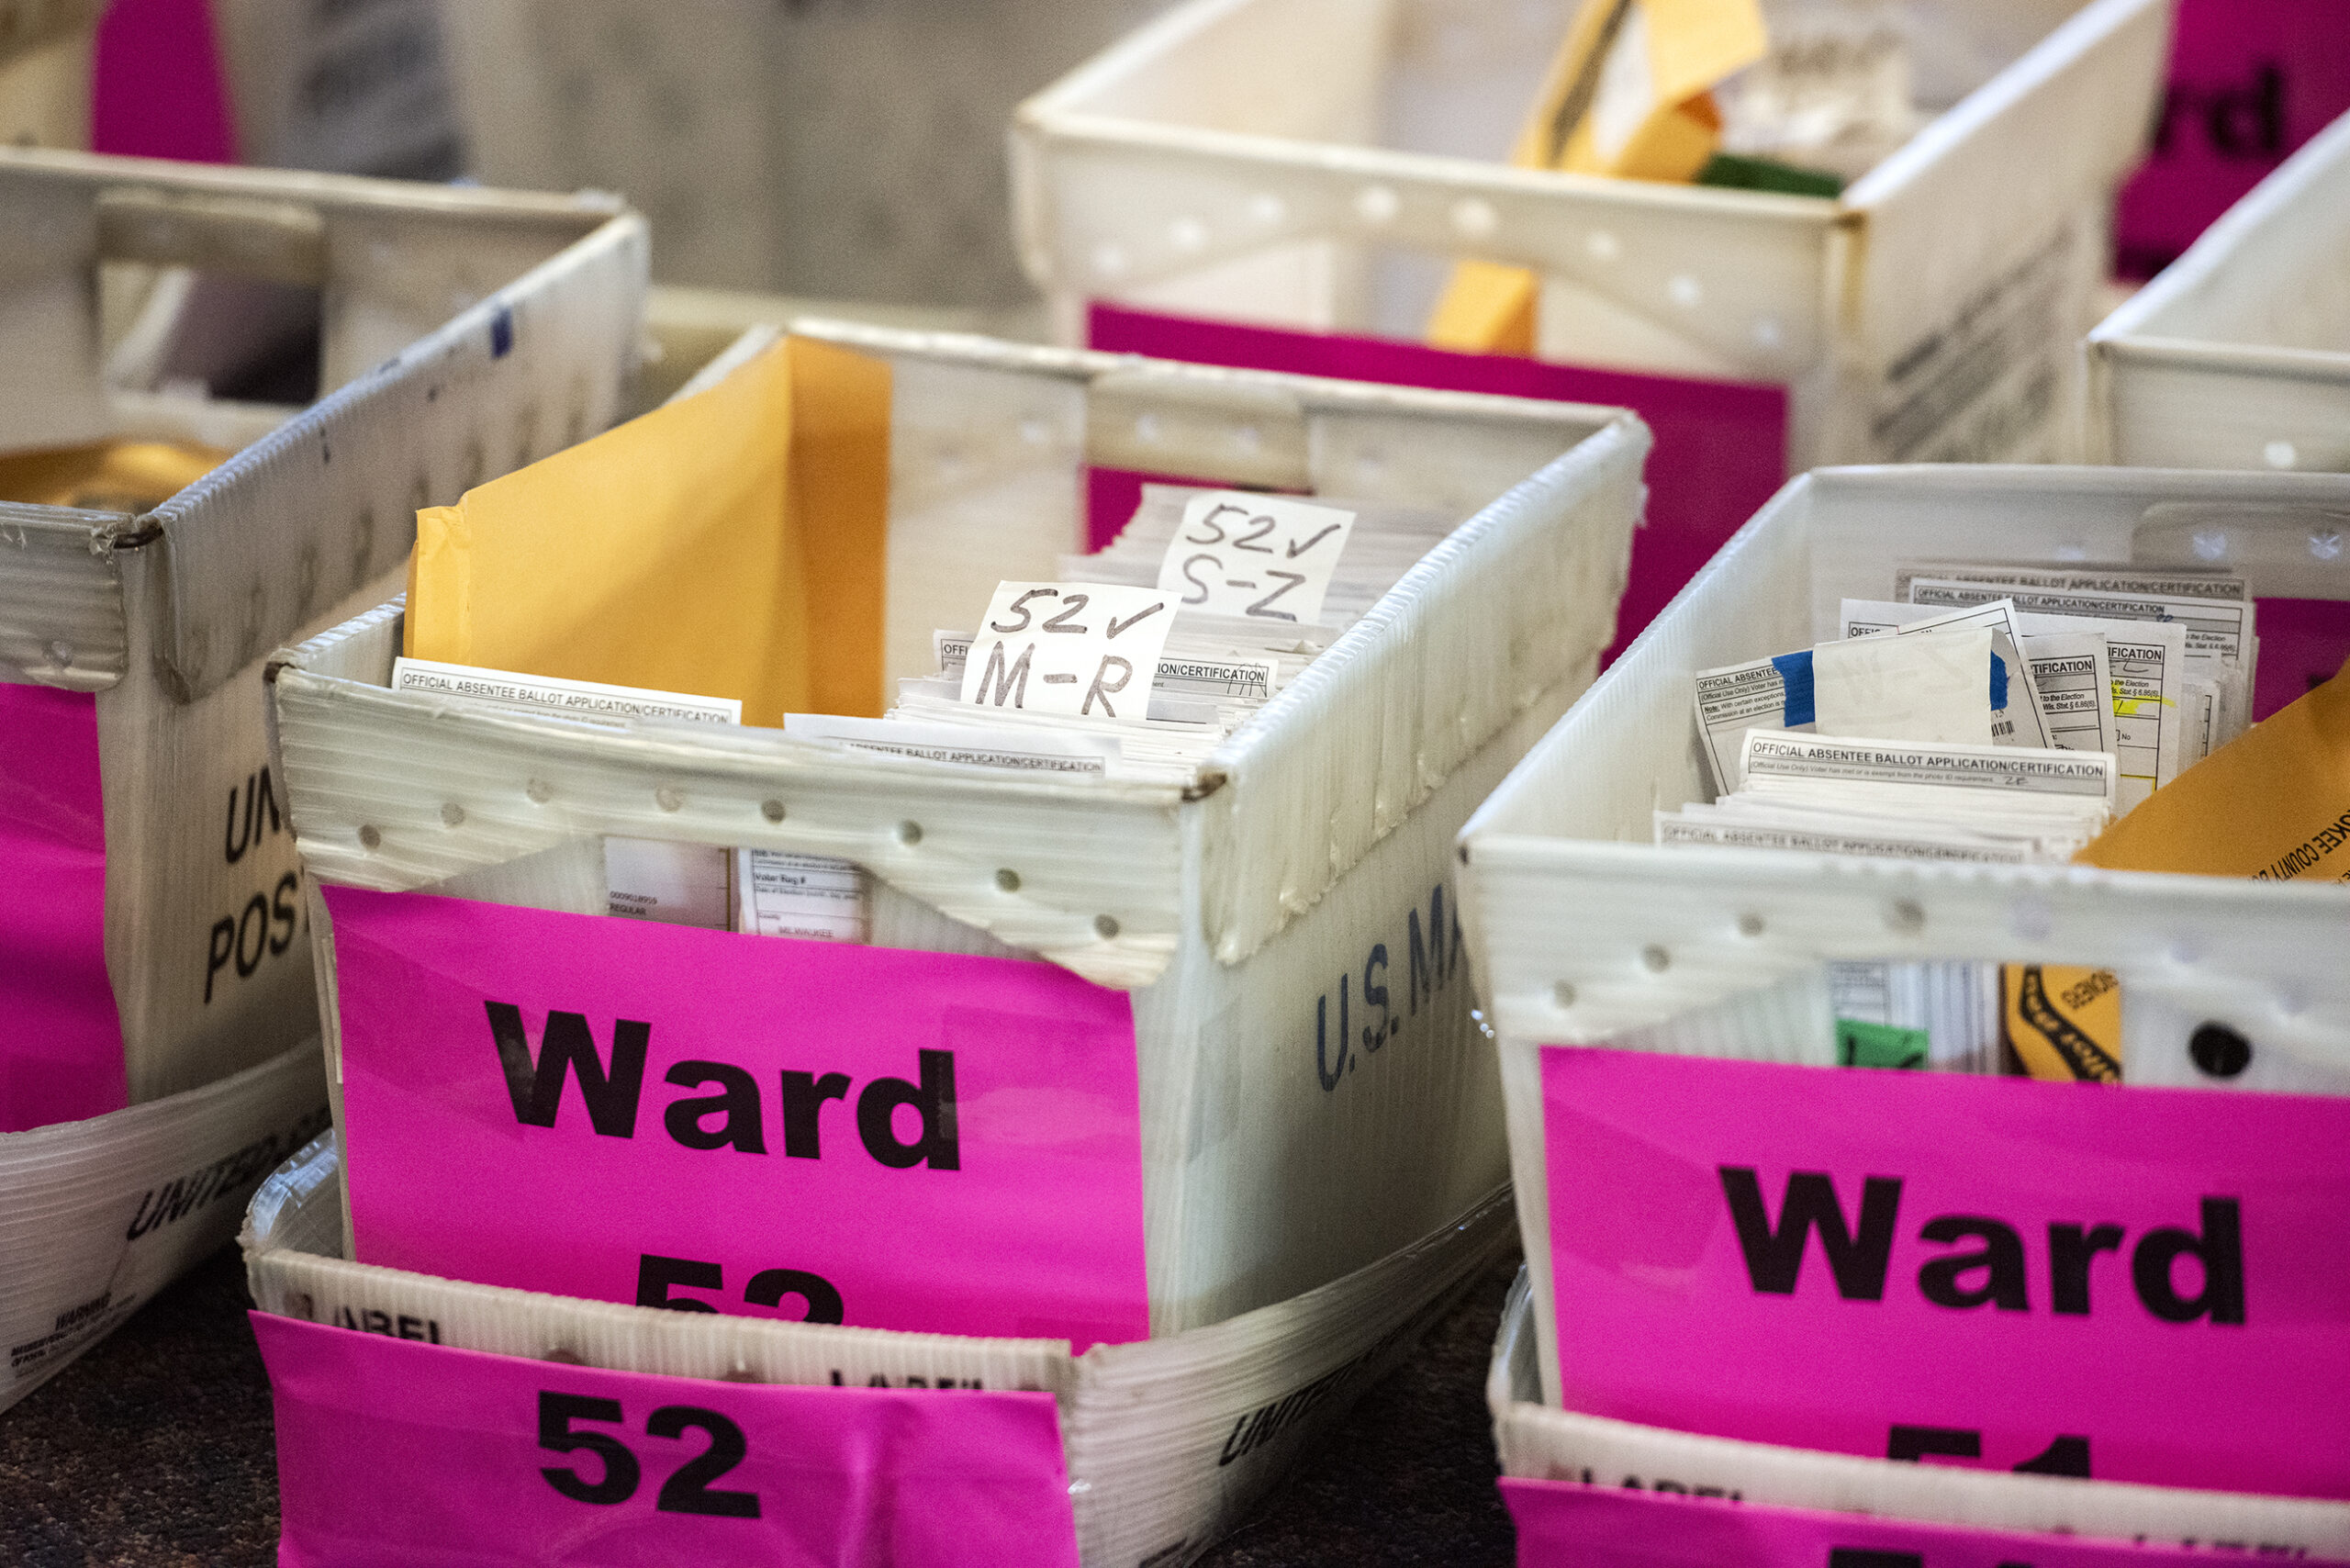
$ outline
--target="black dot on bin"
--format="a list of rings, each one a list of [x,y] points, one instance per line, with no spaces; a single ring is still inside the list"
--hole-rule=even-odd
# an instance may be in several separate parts
[[[2188,1043],[2188,1052],[2195,1065],[2206,1075],[2224,1079],[2238,1076],[2249,1066],[2253,1047],[2244,1036],[2233,1029],[2215,1022],[2207,1022],[2193,1031]]]

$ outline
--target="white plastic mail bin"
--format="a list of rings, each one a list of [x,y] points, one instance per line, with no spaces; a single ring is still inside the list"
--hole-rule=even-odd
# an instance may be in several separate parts
[[[0,1137],[0,1338],[19,1351],[0,1372],[0,1406],[14,1402],[229,1233],[239,1203],[263,1171],[313,1133],[321,1092],[306,1040],[316,1024],[293,838],[267,751],[262,656],[287,639],[379,599],[405,562],[416,509],[603,428],[620,407],[635,356],[645,264],[645,226],[616,203],[17,150],[0,152],[0,457],[110,439],[179,439],[242,451],[153,510],[132,513],[0,503],[0,681],[85,695],[94,706],[103,838],[103,915],[60,939],[103,948],[103,980],[119,1022],[128,1110]],[[322,398],[307,411],[116,384],[98,357],[102,265],[119,263],[266,278],[319,289]]]
[[[2088,336],[2087,438],[2091,459],[2127,465],[2231,469],[2350,471],[2350,117],[2320,133],[2209,229],[2186,253],[2115,311]]]
[[[85,149],[90,139],[91,95],[95,34],[109,0],[13,0],[0,9],[0,145]]]
[[[2350,599],[2350,567],[2330,545],[2334,520],[2350,502],[2350,476],[1939,466],[1819,471],[1790,482],[1585,695],[1483,806],[1461,836],[1463,922],[1500,1051],[1523,1240],[1532,1278],[1544,1389],[1560,1389],[1540,1058],[1544,1045],[1594,1044],[1694,1056],[1831,1065],[1823,966],[1832,960],[1970,960],[2095,965],[2119,977],[2131,1040],[2124,1087],[2172,1085],[2313,1094],[2350,1093],[2350,888],[2071,868],[1927,865],[1773,850],[1653,846],[1651,812],[1713,797],[1691,717],[1694,672],[1835,638],[1841,599],[1882,597],[1898,563],[1920,559],[2223,566],[2246,576],[2257,598]],[[2203,1022],[2232,1027],[2252,1046],[2249,1066],[2225,1081],[2205,1076],[2186,1047]]]
[[[1504,1476],[1712,1504],[1729,1509],[1802,1509],[1904,1521],[1960,1537],[1985,1531],[2025,1533],[2117,1543],[2241,1542],[2235,1550],[2277,1557],[2339,1560],[2350,1554],[2350,1506],[2339,1502],[2103,1482],[2064,1476],[2001,1473],[1817,1451],[1697,1435],[1557,1409],[1541,1401],[1533,1299],[1528,1274],[1522,1271],[1505,1305],[1487,1376],[1486,1397]],[[1528,1568],[1549,1568],[1550,1561],[1520,1554]]]
[[[1450,261],[1483,257],[1541,273],[1540,358],[1674,375],[1784,384],[1789,390],[1788,471],[1830,462],[2046,460],[2063,454],[2078,374],[2072,336],[2095,319],[2115,186],[2139,158],[2163,76],[2171,8],[2164,0],[2002,5],[1927,0],[1900,6],[1925,127],[1834,200],[1516,170],[1500,164],[1572,8],[1505,0],[1189,0],[1021,106],[1013,127],[1015,218],[1024,267],[1055,304],[1058,331],[1075,342],[1088,300],[1307,329],[1417,338]]]
[[[1507,1194],[1490,1193],[1426,1235],[1314,1291],[1171,1337],[1070,1354],[1067,1341],[979,1338],[671,1312],[467,1283],[348,1261],[340,1257],[341,1170],[333,1137],[303,1149],[255,1193],[242,1238],[252,1296],[263,1313],[512,1357],[699,1378],[833,1386],[932,1387],[944,1401],[964,1388],[1043,1390],[1056,1394],[1081,1557],[1089,1568],[1126,1568],[1192,1562],[1241,1520],[1339,1420],[1357,1396],[1413,1354],[1424,1333],[1445,1316],[1480,1270],[1509,1246]],[[893,1508],[923,1506],[915,1495],[877,1500],[867,1527],[886,1538]],[[861,1560],[872,1542],[829,1542],[843,1561]]]
[[[772,729],[593,731],[386,689],[403,623],[396,602],[279,656],[274,668],[279,749],[305,867],[321,882],[414,889],[602,834],[791,850],[855,859],[875,878],[874,924],[903,946],[1036,953],[1096,983],[1131,991],[1137,1043],[1150,1326],[1161,1336],[1219,1321],[1365,1265],[1460,1214],[1504,1177],[1496,1086],[1449,946],[1415,1000],[1395,991],[1395,1032],[1410,1047],[1352,1053],[1341,991],[1389,964],[1402,988],[1411,933],[1452,929],[1447,874],[1452,834],[1525,748],[1587,683],[1612,631],[1648,435],[1637,420],[1612,410],[1233,372],[877,329],[800,324],[805,333],[886,360],[892,375],[887,673],[928,673],[933,630],[964,622],[1001,578],[1046,578],[1081,538],[1080,465],[1091,461],[1437,507],[1467,521],[1182,785],[1041,781],[984,768],[830,750]],[[331,937],[312,912],[330,988]],[[338,1047],[331,991],[325,1007],[330,1062]]]

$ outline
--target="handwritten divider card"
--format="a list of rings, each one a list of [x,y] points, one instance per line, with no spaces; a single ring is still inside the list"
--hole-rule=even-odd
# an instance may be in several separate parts
[[[1053,1395],[994,1390],[797,1386],[674,1377],[507,1357],[341,1329],[256,1312],[251,1317],[274,1394],[285,1568],[404,1568],[425,1564],[573,1564],[584,1568],[689,1568],[886,1562],[906,1568],[1077,1568],[1075,1521]]]
[[[2229,1491],[2350,1499],[2350,1099],[1804,1067],[1545,1046],[1541,1064],[1561,1402],[1568,1409],[1689,1431],[1850,1453]]]
[[[1248,492],[1215,491],[1191,497],[1158,570],[1158,588],[1178,593],[1185,609],[1206,613],[1308,623],[1315,622],[1356,520],[1353,511],[1286,498]]]
[[[1045,963],[762,936],[500,906],[432,896],[327,887],[337,946],[349,1192],[358,1260],[447,1277],[623,1303],[935,1332],[1071,1339],[1073,1350],[1147,1338],[1137,1070],[1129,999]]]
[[[1129,586],[1006,581],[997,586],[966,659],[959,692],[963,704],[1064,716],[1146,722],[1152,678],[1175,618],[1176,597],[1169,592]]]

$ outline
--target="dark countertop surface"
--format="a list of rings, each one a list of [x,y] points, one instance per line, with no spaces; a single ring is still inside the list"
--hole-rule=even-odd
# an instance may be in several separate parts
[[[234,1247],[226,1248],[135,1315],[120,1330],[0,1418],[0,1562],[29,1568],[263,1568],[275,1561],[277,1492],[269,1388],[249,1328],[242,1262]],[[1329,1439],[1316,1447],[1254,1517],[1203,1559],[1208,1568],[1276,1568],[1323,1563],[1498,1568],[1511,1562],[1511,1531],[1499,1498],[1482,1382],[1515,1260],[1488,1271],[1427,1342],[1420,1356],[1365,1394]]]

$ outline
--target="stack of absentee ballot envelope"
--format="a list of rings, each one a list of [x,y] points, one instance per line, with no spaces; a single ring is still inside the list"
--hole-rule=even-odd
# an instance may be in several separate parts
[[[1657,844],[1747,846],[1952,863],[2055,865],[2073,858],[2111,823],[2248,724],[2256,648],[2254,599],[2243,575],[2206,568],[2110,569],[2012,563],[1901,562],[1891,574],[1889,600],[1842,599],[1838,641],[1695,674],[1695,722],[1717,796],[1654,813]],[[1847,1057],[1882,1065],[1921,1053],[1938,1066],[1997,1067],[2004,1019],[1997,966],[1844,964],[1832,970]],[[2058,1076],[2111,1076],[2120,1057],[2110,1037],[2092,1051],[2053,1052],[2027,1019],[2011,1034],[2005,1059],[2013,1070]]]
[[[10,890],[0,923],[0,1410],[29,1394],[230,1236],[260,1179],[326,1124],[308,948],[284,785],[268,755],[261,668],[272,648],[379,600],[400,569],[413,510],[606,424],[620,407],[642,311],[644,223],[610,196],[553,196],[9,148],[0,151],[0,226],[10,255],[0,290],[0,859]],[[60,27],[100,7],[34,7]]]
[[[2215,1549],[2336,1562],[2350,1551],[2350,1313],[2334,1262],[2350,1246],[2349,891],[2326,870],[2343,834],[2343,678],[2249,727],[2255,604],[2350,599],[2350,573],[2322,543],[2350,495],[2343,476],[1927,467],[1818,471],[1788,485],[1499,788],[1462,834],[1464,918],[1500,1051],[1527,1277],[1504,1325],[1488,1393],[1525,1563],[2019,1562],[2089,1568]]]
[[[408,593],[276,659],[277,752],[308,869],[338,1137],[285,1170],[256,1203],[248,1254],[279,1412],[288,1549],[329,1557],[364,1536],[420,1554],[453,1535],[522,1559],[590,1526],[634,1547],[739,1552],[770,1529],[843,1555],[889,1539],[900,1561],[1170,1562],[1197,1554],[1508,1238],[1500,1105],[1445,870],[1468,812],[1590,680],[1612,631],[1648,435],[1612,409],[1382,388],[806,322],[727,356],[667,407],[421,516]],[[1148,491],[1129,538],[1077,558],[1079,466],[1137,430],[1159,432],[1152,467],[1204,482]]]

